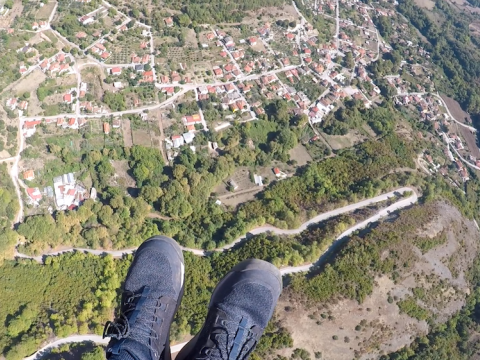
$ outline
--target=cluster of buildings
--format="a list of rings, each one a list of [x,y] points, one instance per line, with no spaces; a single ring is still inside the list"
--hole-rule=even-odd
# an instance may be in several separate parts
[[[6,107],[11,110],[14,111],[12,110],[18,109],[19,111],[23,111],[27,110],[28,106],[28,101],[24,100],[20,100],[20,99],[16,97],[12,97],[12,98],[7,99],[6,103]]]
[[[48,28],[49,26],[48,22],[44,21],[42,21],[36,22],[36,21],[31,24],[32,31],[33,30],[43,30]]]
[[[22,132],[23,136],[28,137],[32,136],[36,132],[36,127],[44,122],[45,125],[54,124],[58,127],[65,129],[69,128],[70,129],[78,129],[86,125],[88,119],[82,118],[71,117],[69,118],[59,117],[57,118],[47,118],[43,120],[37,120],[25,121],[22,126]]]
[[[95,55],[99,57],[100,59],[104,61],[108,59],[111,56],[110,51],[109,53],[104,45],[104,41],[102,40],[101,40],[98,42],[90,48],[90,52]]]
[[[51,76],[58,75],[68,72],[70,72],[70,64],[73,60],[70,54],[65,53],[61,52],[48,59],[43,60],[39,65],[40,69],[45,73]]]
[[[31,203],[37,206],[44,196],[54,200],[57,210],[72,210],[79,206],[86,199],[90,197],[90,196],[85,187],[76,181],[73,173],[68,173],[61,176],[55,177],[53,180],[53,186],[47,186],[42,191],[38,188],[26,188],[26,193]],[[34,180],[34,170],[28,170],[23,173],[24,179],[28,181]],[[92,187],[92,193],[95,191]]]
[[[439,121],[446,120],[450,117],[448,115],[440,112],[441,101],[430,95],[425,96],[414,94],[408,94],[395,97],[395,101],[397,105],[401,105],[416,109],[419,113],[422,120],[431,121]]]

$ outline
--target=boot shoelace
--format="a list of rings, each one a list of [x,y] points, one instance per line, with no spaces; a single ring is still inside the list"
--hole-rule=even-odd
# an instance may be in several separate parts
[[[157,340],[159,337],[152,325],[159,321],[156,310],[159,309],[165,312],[168,305],[160,302],[157,298],[148,297],[150,290],[148,286],[145,286],[141,293],[136,294],[130,291],[125,291],[126,296],[126,300],[123,305],[119,317],[113,321],[108,321],[105,326],[102,338],[109,337],[119,340],[128,338],[137,341],[146,346],[154,352],[155,356],[158,356],[157,352],[150,344],[150,339]],[[151,317],[139,316],[142,309],[145,310],[151,309]],[[138,317],[143,326],[134,326]]]
[[[250,328],[247,328],[247,318],[242,318],[240,322],[221,319],[220,322],[220,326],[215,326],[210,337],[213,344],[212,346],[202,347],[200,360],[201,359],[241,360],[246,359],[251,353],[258,341],[258,334]],[[232,326],[236,328],[233,332]]]

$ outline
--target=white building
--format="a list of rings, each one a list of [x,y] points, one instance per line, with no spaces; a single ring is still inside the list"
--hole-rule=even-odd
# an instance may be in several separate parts
[[[75,178],[73,173],[69,173],[61,176],[56,177],[53,179],[54,183],[55,201],[57,208],[61,210],[65,210],[72,206],[78,206],[80,202],[84,200],[86,189],[76,183]]]

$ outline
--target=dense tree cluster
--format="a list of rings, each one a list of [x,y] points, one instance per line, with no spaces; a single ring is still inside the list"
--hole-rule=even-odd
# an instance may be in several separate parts
[[[110,257],[102,257],[77,253],[56,257],[46,258],[45,266],[26,260],[21,263],[6,261],[1,268],[0,286],[3,290],[0,296],[2,303],[0,310],[0,319],[5,325],[0,330],[0,349],[8,360],[19,360],[36,351],[42,341],[54,334],[61,337],[74,333],[100,332],[103,328],[103,322],[110,318],[111,310],[116,304],[116,292],[126,273],[126,262],[116,262]]]
[[[350,129],[360,128],[362,124],[366,123],[379,135],[385,135],[393,132],[397,118],[401,115],[394,109],[390,103],[384,102],[381,106],[366,109],[362,101],[356,101],[352,100],[345,102],[345,107],[341,107],[333,113],[330,113],[321,124],[322,129],[328,134],[333,135],[346,135]]]

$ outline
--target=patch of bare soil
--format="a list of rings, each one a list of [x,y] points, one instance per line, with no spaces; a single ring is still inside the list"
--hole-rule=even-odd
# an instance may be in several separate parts
[[[400,241],[392,243],[381,255],[382,260],[395,257],[402,266],[397,267],[397,275],[396,282],[386,275],[376,277],[372,293],[361,304],[351,299],[333,299],[324,303],[313,303],[289,288],[285,290],[280,299],[277,309],[277,314],[282,324],[292,335],[294,342],[293,349],[284,349],[278,353],[283,356],[290,356],[294,348],[301,348],[310,352],[313,359],[315,352],[321,352],[323,359],[336,360],[357,358],[362,359],[378,358],[382,354],[395,351],[411,343],[416,336],[427,333],[429,329],[427,322],[418,320],[401,311],[396,303],[407,298],[413,298],[418,307],[427,310],[437,322],[445,322],[465,304],[465,297],[470,291],[467,274],[479,251],[478,240],[480,233],[473,222],[464,218],[456,208],[444,202],[433,203],[421,207],[426,216],[422,224],[410,228],[406,234],[398,233]]]

